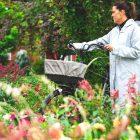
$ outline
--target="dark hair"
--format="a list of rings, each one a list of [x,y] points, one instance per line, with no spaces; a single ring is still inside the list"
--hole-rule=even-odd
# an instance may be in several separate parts
[[[117,2],[112,6],[117,6],[115,7],[119,10],[124,10],[128,19],[132,18],[133,19],[137,18],[136,17],[136,11],[135,4],[132,2],[120,1],[122,2]]]

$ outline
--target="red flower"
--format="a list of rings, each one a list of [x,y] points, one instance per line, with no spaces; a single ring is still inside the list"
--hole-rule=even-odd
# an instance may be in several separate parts
[[[45,122],[45,118],[43,116],[39,116],[38,118],[38,122],[43,123],[41,122]]]
[[[40,84],[39,84],[35,86],[35,91],[38,92],[41,90]]]
[[[114,91],[113,89],[110,93],[111,98],[115,100],[116,99],[119,97],[119,90],[114,89]]]

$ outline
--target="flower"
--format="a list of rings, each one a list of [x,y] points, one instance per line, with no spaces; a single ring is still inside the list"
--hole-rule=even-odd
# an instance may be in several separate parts
[[[72,133],[72,137],[76,137],[74,138],[79,137],[83,137],[87,131],[91,128],[91,125],[87,122],[83,122],[81,123],[77,126],[75,127],[73,132]]]
[[[31,124],[30,120],[27,118],[23,119],[20,119],[18,127],[22,130],[28,130],[30,128]]]
[[[135,84],[136,82],[136,74],[133,74],[132,77],[129,78],[129,80],[128,84]]]
[[[2,83],[1,87],[2,85],[1,89],[5,91],[7,87],[7,84],[6,83]]]
[[[20,140],[25,139],[23,138],[27,136],[27,131],[25,130],[14,128],[16,129],[13,128],[12,127],[10,132],[12,132],[8,134],[10,135],[8,135],[6,140]]]
[[[7,127],[10,129],[14,129],[14,124],[11,124]]]
[[[45,122],[45,120],[44,116],[39,116],[38,118],[38,122],[43,123],[41,122]]]
[[[32,140],[47,140],[47,139],[43,132],[37,127],[30,127],[28,131],[27,139]]]
[[[7,87],[5,91],[7,95],[10,95],[12,92],[12,87],[9,85],[7,85]]]
[[[135,94],[136,93],[136,89],[137,88],[133,87],[128,86],[128,93],[132,93]]]
[[[136,105],[137,101],[136,103],[136,96],[137,98],[136,94],[137,96],[137,91],[135,85],[136,87],[136,76],[134,73],[134,76],[133,74],[131,78],[130,76],[127,86],[128,86],[127,93],[128,94],[126,94],[128,99],[131,103],[132,105]]]
[[[15,120],[16,118],[16,116],[13,112],[10,116],[10,120]]]
[[[137,131],[140,135],[140,125],[135,125],[134,127]]]
[[[29,86],[24,84],[22,84],[20,88],[20,90],[22,93],[26,93],[29,89]]]
[[[117,116],[113,121],[113,127],[118,127],[121,123],[119,118]]]
[[[50,81],[44,76],[41,76],[41,80],[46,84],[49,84]]]
[[[119,90],[115,89],[111,91],[110,94],[111,98],[115,100],[116,99],[119,97]]]
[[[121,128],[119,129],[125,130],[130,123],[130,120],[128,116],[124,115],[121,120]]]
[[[103,132],[107,129],[105,127],[104,124],[99,123],[96,123],[91,127],[94,129],[99,130]]]
[[[3,119],[6,120],[10,120],[10,114],[5,114],[7,115],[3,115]]]
[[[88,96],[88,100],[92,100],[94,96],[94,91],[91,86],[87,80],[83,80],[78,82],[78,86],[81,90],[82,89],[87,92]]]
[[[41,88],[40,84],[37,84],[35,87],[35,91],[38,92],[42,89]]]
[[[60,140],[63,135],[63,134],[60,123],[58,122],[56,123],[54,123],[48,130],[48,136],[51,138],[49,139],[56,140]]]
[[[17,97],[19,96],[21,92],[20,89],[16,88],[13,88],[12,91],[12,96],[16,98]]]

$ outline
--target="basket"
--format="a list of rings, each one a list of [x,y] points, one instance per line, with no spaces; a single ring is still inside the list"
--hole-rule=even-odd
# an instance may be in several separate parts
[[[49,79],[53,81],[58,84],[65,84],[69,85],[72,84],[72,85],[77,83],[80,80],[84,78],[85,72],[87,68],[87,65],[85,64],[72,61],[55,60],[50,59],[46,59],[45,62],[44,66],[45,68],[45,73]]]

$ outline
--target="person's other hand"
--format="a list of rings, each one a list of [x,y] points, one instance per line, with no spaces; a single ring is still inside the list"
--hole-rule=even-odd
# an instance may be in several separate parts
[[[108,44],[104,46],[105,49],[111,52],[112,50],[113,52],[113,46],[109,44]]]

